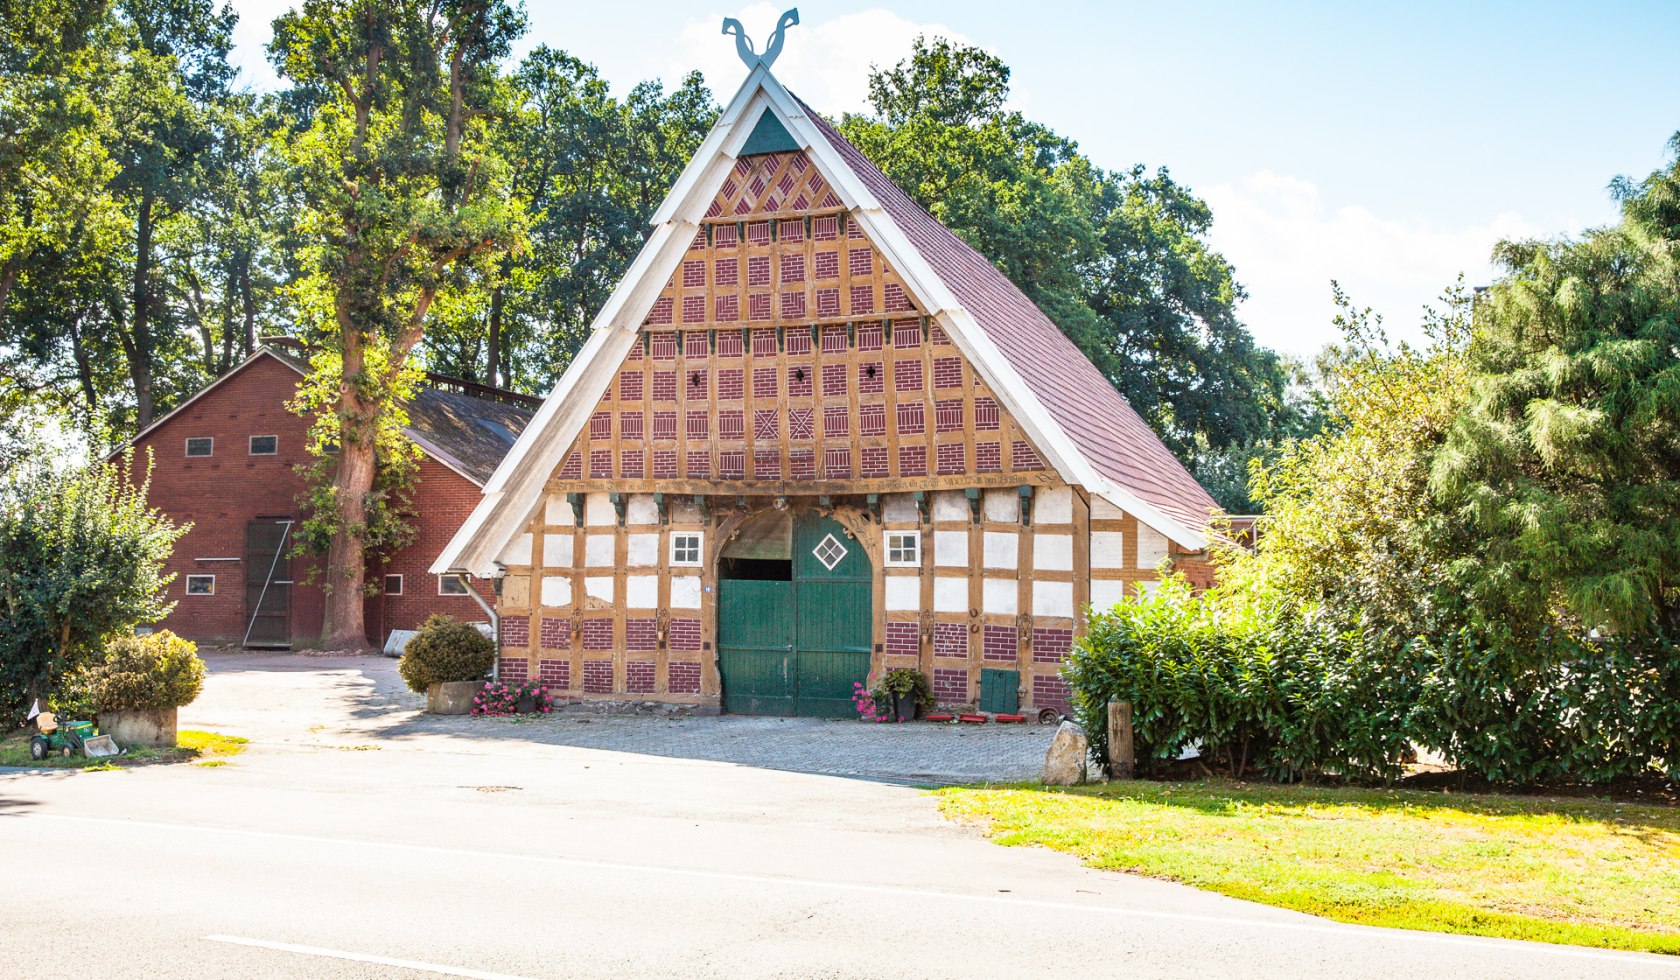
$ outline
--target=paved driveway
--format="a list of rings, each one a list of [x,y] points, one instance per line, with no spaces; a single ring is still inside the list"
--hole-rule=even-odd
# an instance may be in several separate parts
[[[548,715],[503,717],[437,716],[422,713],[423,698],[406,690],[390,658],[323,658],[292,654],[210,653],[204,657],[213,675],[201,700],[183,711],[182,726],[238,732],[272,744],[406,743],[420,746],[441,740],[498,743],[497,752],[525,743],[718,762],[787,771],[926,783],[1032,780],[1038,773],[1055,728],[1036,725],[871,724],[855,721],[727,716],[678,718],[557,712]]]

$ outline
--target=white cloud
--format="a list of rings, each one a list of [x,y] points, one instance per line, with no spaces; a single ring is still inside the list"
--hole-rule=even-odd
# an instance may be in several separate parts
[[[1488,259],[1496,241],[1541,234],[1541,230],[1515,213],[1503,213],[1482,224],[1447,227],[1416,220],[1378,215],[1359,205],[1326,203],[1313,182],[1264,170],[1235,182],[1212,186],[1204,192],[1215,219],[1210,239],[1233,265],[1250,295],[1239,312],[1262,345],[1305,356],[1340,338],[1331,322],[1335,312],[1328,283],[1337,279],[1355,303],[1381,313],[1391,339],[1419,338],[1422,306],[1432,304],[1462,271],[1469,286],[1485,284],[1493,275]]]
[[[234,30],[232,60],[240,70],[239,82],[259,91],[270,91],[280,88],[278,78],[266,56],[266,48],[273,36],[272,26],[273,20],[293,8],[295,0],[238,0],[233,4],[239,18]]]
[[[877,7],[819,22],[807,21],[787,29],[782,53],[773,67],[777,78],[812,106],[829,115],[868,109],[867,84],[871,65],[891,66],[908,56],[916,35],[942,36],[961,43],[974,44],[965,36],[939,23],[919,23]],[[671,85],[690,69],[699,68],[721,103],[729,100],[748,71],[737,56],[733,38],[720,34],[724,13],[714,12],[685,22],[662,72]],[[757,50],[762,51],[786,4],[757,3],[730,15],[739,19]]]

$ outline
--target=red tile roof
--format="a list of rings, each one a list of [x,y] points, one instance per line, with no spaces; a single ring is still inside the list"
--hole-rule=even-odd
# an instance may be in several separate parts
[[[1111,384],[1053,322],[996,267],[915,203],[821,116],[801,101],[801,106],[954,295],[982,327],[1096,471],[1196,533],[1204,531],[1217,504]]]

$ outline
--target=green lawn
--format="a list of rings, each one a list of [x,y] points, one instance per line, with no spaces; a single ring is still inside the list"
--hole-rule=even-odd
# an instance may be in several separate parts
[[[1655,952],[1680,954],[1680,810],[1591,800],[1404,791],[1283,787],[1214,781],[1190,783],[1129,782],[1062,790],[1034,786],[950,788],[936,791],[941,810],[952,819],[980,823],[1000,845],[1039,845],[1076,854],[1090,866],[1173,880],[1219,893],[1351,923]]]
[[[134,748],[117,757],[90,759],[79,756],[51,756],[39,762],[32,760],[29,754],[29,731],[15,732],[0,738],[0,766],[18,766],[101,771],[149,764],[196,761],[201,767],[226,765],[226,757],[241,753],[249,741],[245,738],[200,731],[184,730],[177,733],[177,747],[172,749]]]

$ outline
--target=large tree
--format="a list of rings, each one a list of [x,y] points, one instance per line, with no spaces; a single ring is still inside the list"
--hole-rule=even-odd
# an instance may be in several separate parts
[[[870,76],[871,115],[848,115],[840,122],[843,133],[907,193],[1011,277],[1085,353],[1182,458],[1278,436],[1291,377],[1274,353],[1256,346],[1234,311],[1243,294],[1230,264],[1206,243],[1212,217],[1209,207],[1163,170],[1104,171],[1081,154],[1076,143],[1008,108],[1009,68],[985,51],[939,39],[917,39],[910,58]]]
[[[511,166],[511,190],[530,217],[529,249],[503,257],[470,300],[445,311],[425,342],[433,365],[447,372],[545,394],[584,341],[590,322],[645,240],[648,219],[710,128],[718,110],[698,73],[690,73],[675,91],[667,92],[659,82],[641,82],[622,99],[615,98],[594,67],[560,50],[539,45],[507,79],[508,119],[497,131],[497,148]]]
[[[326,494],[317,494],[314,522],[327,541],[325,647],[362,649],[366,543],[370,516],[383,505],[375,490],[381,433],[391,427],[414,380],[410,356],[425,335],[432,310],[471,266],[478,275],[522,240],[523,216],[509,195],[507,167],[495,150],[491,129],[499,101],[497,66],[523,28],[522,13],[504,0],[310,0],[276,20],[271,55],[308,123],[293,133],[286,146],[301,203],[298,223],[305,269],[298,288],[306,321],[324,350],[318,362],[317,447],[333,449]]]
[[[1434,465],[1430,482],[1447,514],[1438,527],[1456,552],[1455,583],[1471,598],[1478,616],[1531,636],[1548,627],[1637,637],[1659,632],[1680,636],[1680,138],[1678,133],[1671,144],[1677,159],[1642,181],[1619,180],[1614,186],[1622,201],[1622,221],[1573,240],[1505,243],[1495,253],[1508,272],[1480,299],[1467,403]]]

